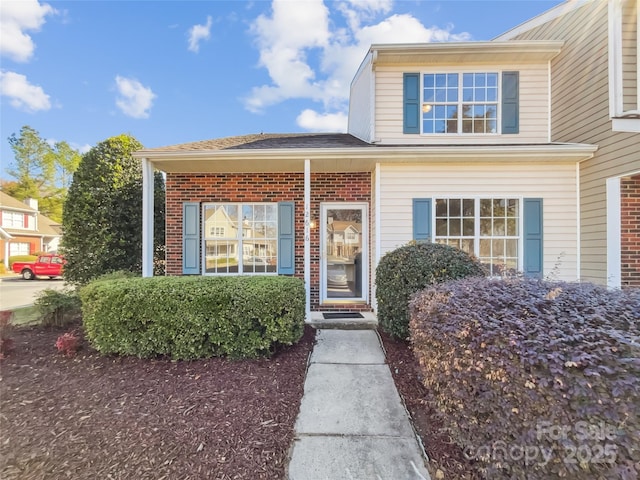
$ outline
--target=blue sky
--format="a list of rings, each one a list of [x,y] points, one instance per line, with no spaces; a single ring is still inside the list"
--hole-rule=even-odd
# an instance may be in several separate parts
[[[439,41],[486,41],[558,4],[561,0],[439,1],[350,0],[168,1],[71,1],[3,0],[0,4],[0,156],[3,179],[14,155],[6,138],[28,124],[50,142],[64,140],[82,151],[115,134],[130,133],[148,148],[179,143],[257,132],[345,131],[349,83],[371,43],[405,43]]]

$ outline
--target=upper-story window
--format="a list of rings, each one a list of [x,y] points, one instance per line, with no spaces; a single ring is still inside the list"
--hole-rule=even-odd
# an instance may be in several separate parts
[[[640,132],[640,10],[636,1],[632,0],[609,0],[609,90],[610,116],[612,120],[612,127],[614,131]]]
[[[20,229],[27,228],[27,225],[25,225],[25,215],[19,212],[3,211],[2,214],[2,226],[6,228],[18,228]]]
[[[431,73],[423,74],[422,109],[422,133],[427,134],[493,134],[498,133],[498,100],[499,96],[498,73],[494,72],[477,72],[473,73]]]

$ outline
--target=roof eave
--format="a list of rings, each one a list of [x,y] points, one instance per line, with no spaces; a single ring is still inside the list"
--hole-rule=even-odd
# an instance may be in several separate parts
[[[219,172],[289,172],[302,171],[304,159],[312,160],[312,169],[330,169],[334,171],[371,171],[377,163],[454,162],[484,162],[527,161],[544,163],[555,162],[579,162],[593,157],[598,146],[583,144],[545,144],[541,145],[434,146],[390,146],[355,148],[232,150],[218,150],[149,152],[141,151],[135,153],[136,158],[146,158],[159,170],[172,173]]]
[[[550,60],[559,54],[564,44],[563,41],[536,40],[534,41],[519,41],[463,42],[457,42],[418,44],[376,44],[371,46],[370,52],[376,53],[375,57],[375,65],[379,66],[387,64],[392,65],[425,62],[440,64],[445,63],[466,63],[470,64],[489,63],[542,63]]]

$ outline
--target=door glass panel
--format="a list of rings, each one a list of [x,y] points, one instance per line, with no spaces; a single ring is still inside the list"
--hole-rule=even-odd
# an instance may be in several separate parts
[[[337,208],[326,210],[326,227],[325,250],[326,273],[325,278],[326,295],[329,299],[352,298],[362,299],[364,294],[363,261],[362,254],[363,248],[363,208]]]

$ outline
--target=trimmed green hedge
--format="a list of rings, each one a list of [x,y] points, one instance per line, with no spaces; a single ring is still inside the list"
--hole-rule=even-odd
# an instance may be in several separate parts
[[[93,346],[102,353],[132,355],[143,357],[166,355],[176,359],[192,359],[223,355],[239,358],[270,355],[277,345],[290,345],[298,341],[303,334],[305,313],[305,288],[302,280],[290,277],[260,276],[237,276],[233,277],[168,277],[134,278],[92,282],[80,290],[85,331]]]
[[[14,263],[17,262],[34,262],[38,259],[38,255],[15,255],[9,257],[9,269],[12,269]]]
[[[376,271],[376,297],[378,304],[378,320],[382,329],[396,338],[406,339],[409,335],[409,300],[412,295],[430,285],[471,276],[484,276],[485,272],[478,260],[461,250],[447,245],[425,242],[413,242],[385,254],[380,261]]]

